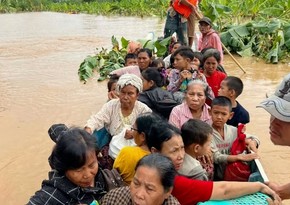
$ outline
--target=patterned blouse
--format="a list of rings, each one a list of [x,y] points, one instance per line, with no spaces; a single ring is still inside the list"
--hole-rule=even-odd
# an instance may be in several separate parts
[[[133,203],[132,201],[129,187],[125,186],[127,187],[123,187],[115,189],[112,190],[101,199],[100,204],[101,205],[133,205]],[[176,198],[171,195],[170,194],[169,198],[164,201],[163,205],[180,205]]]
[[[90,128],[92,131],[102,129],[105,125],[105,127],[112,136],[119,134],[123,129],[124,128],[128,125],[132,126],[135,122],[135,121],[139,114],[140,114],[148,112],[152,112],[150,108],[142,102],[136,101],[133,110],[131,114],[125,118],[123,116],[121,112],[121,104],[119,100],[120,99],[115,99],[111,100],[105,104],[103,106],[99,112],[91,116],[86,125],[85,126]]]

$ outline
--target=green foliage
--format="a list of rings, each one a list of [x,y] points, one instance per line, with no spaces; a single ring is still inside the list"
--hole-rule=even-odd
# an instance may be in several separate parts
[[[289,58],[290,52],[289,45],[290,43],[288,29],[290,14],[290,1],[280,0],[248,0],[244,1],[232,0],[202,0],[201,10],[204,11],[204,15],[210,17],[214,23],[213,24],[215,29],[221,32],[221,39],[224,44],[230,51],[235,52],[243,56],[256,56],[265,59],[267,62],[276,63],[281,60]]]
[[[36,11],[51,11],[73,13],[83,13],[105,15],[111,15],[134,16],[159,16],[163,18],[166,13],[166,9],[169,4],[168,0],[156,0],[152,1],[146,0],[0,0],[0,12],[4,13],[11,12]]]
[[[116,38],[113,35],[111,39],[112,45],[112,50],[108,50],[103,48],[94,56],[89,56],[81,63],[78,71],[79,79],[85,83],[86,83],[89,78],[93,77],[94,71],[98,72],[100,76],[97,81],[105,80],[109,75],[109,73],[124,66],[125,62],[124,59],[127,53],[127,48],[130,41],[122,37],[121,40],[121,49],[120,44]],[[167,48],[170,42],[171,37],[164,39],[151,40],[141,39],[137,41],[141,43],[143,48],[148,48],[152,50],[154,54],[159,57],[164,55],[167,51]]]
[[[230,50],[239,54],[242,56],[251,56],[255,55],[262,58],[266,59],[267,62],[272,63],[278,63],[279,60],[286,58],[290,50],[289,44],[290,42],[290,23],[282,22],[278,19],[272,19],[267,21],[255,21],[243,25],[233,26],[229,28],[225,31],[221,33],[221,39],[225,46]]]

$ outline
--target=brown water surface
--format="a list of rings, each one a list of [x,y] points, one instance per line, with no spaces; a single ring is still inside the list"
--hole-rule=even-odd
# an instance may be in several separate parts
[[[111,47],[111,36],[115,35],[119,40],[122,36],[133,41],[142,38],[151,32],[161,36],[163,27],[163,22],[153,18],[142,19],[133,17],[106,17],[80,14],[76,15],[45,12],[46,13],[0,14],[0,128],[1,132],[0,153],[0,201],[7,205],[24,204],[34,192],[40,188],[41,181],[46,178],[49,170],[47,159],[51,151],[53,144],[48,136],[47,131],[51,124],[60,122],[70,125],[83,126],[90,114],[98,110],[107,99],[106,92],[106,82],[98,83],[95,78],[85,85],[79,82],[77,72],[79,65],[87,55],[95,54],[95,48]],[[225,60],[225,65],[229,75],[241,77],[245,85],[244,92],[239,98],[240,103],[250,112],[251,122],[247,127],[247,132],[258,135],[261,140],[260,154],[262,162],[270,179],[282,183],[289,180],[290,168],[289,160],[290,156],[290,147],[276,147],[269,141],[268,126],[269,116],[264,110],[254,108],[264,98],[266,93],[271,94],[284,75],[290,71],[290,67],[286,65],[268,65],[254,58],[244,58],[236,57],[247,72],[245,75],[227,54]]]

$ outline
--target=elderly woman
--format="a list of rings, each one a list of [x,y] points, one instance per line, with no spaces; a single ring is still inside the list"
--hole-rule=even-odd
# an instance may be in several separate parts
[[[146,69],[151,65],[153,57],[152,55],[152,51],[150,49],[146,48],[143,48],[139,50],[137,54],[137,58],[138,66],[128,66],[115,70],[110,73],[110,75],[117,74],[115,75],[120,76],[124,74],[129,73],[137,75],[139,77],[141,77],[141,72]]]
[[[150,154],[150,155],[143,157],[138,163],[136,167],[136,171],[132,182],[129,187],[123,187],[114,189],[104,196],[101,201],[100,205],[112,205],[110,204],[119,205],[131,205],[135,204],[150,205],[178,205],[180,204],[171,194],[173,187],[174,180],[176,173],[174,166],[171,160],[163,155],[157,154]]]
[[[208,85],[204,81],[197,79],[195,79],[188,84],[185,96],[185,101],[181,104],[173,108],[170,115],[169,120],[170,123],[174,125],[178,128],[180,129],[182,125],[190,119],[199,119],[208,124],[211,125],[211,118],[209,114],[209,110],[210,108],[205,102],[208,95],[208,89],[209,89]]]
[[[181,130],[182,125],[190,119],[198,119],[210,125],[212,124],[211,117],[209,113],[210,106],[206,105],[206,99],[208,95],[209,88],[208,84],[201,80],[195,79],[188,84],[187,89],[185,96],[185,100],[182,104],[177,106],[173,108],[169,118],[169,122],[174,125]],[[202,157],[198,157],[198,159],[202,165],[207,172],[209,180],[213,179],[214,167],[212,160],[212,154],[210,151],[208,154]]]
[[[99,112],[91,116],[87,122],[84,129],[91,133],[95,130],[101,130],[104,126],[112,137],[109,147],[109,155],[114,159],[118,154],[120,150],[125,146],[130,145],[134,145],[134,143],[131,130],[130,129],[135,122],[138,115],[147,112],[151,112],[151,109],[146,105],[141,102],[137,101],[138,96],[142,89],[142,80],[134,74],[125,74],[120,77],[117,83],[117,89],[119,93],[119,99],[113,99],[105,104],[103,106]]]

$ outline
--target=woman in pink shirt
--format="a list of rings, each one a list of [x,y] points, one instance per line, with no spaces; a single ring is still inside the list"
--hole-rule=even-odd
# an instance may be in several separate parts
[[[170,115],[169,120],[170,123],[174,125],[178,128],[180,129],[182,125],[190,119],[199,119],[211,125],[211,118],[208,111],[209,111],[210,107],[205,103],[206,99],[208,96],[208,84],[201,80],[197,79],[195,79],[188,84],[187,89],[185,96],[185,101],[181,104],[173,108]]]

